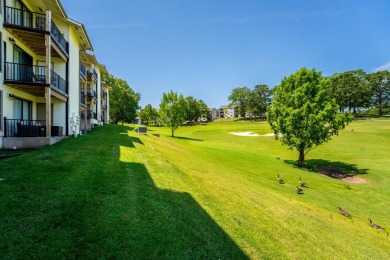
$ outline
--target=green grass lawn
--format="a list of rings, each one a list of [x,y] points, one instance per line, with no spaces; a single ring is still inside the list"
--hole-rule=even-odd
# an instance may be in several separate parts
[[[308,168],[330,165],[358,173],[367,183],[363,184],[348,183],[295,167],[298,153],[288,150],[272,137],[261,136],[249,137],[232,135],[228,132],[252,132],[260,134],[272,133],[267,123],[223,120],[207,124],[180,128],[175,132],[176,138],[170,137],[170,128],[148,127],[149,135],[136,135],[132,126],[109,125],[96,128],[92,133],[76,138],[69,138],[55,145],[32,151],[24,151],[17,157],[0,160],[0,254],[0,258],[117,258],[154,259],[158,258],[197,259],[283,258],[350,259],[390,259],[390,239],[385,232],[378,232],[369,225],[368,218],[390,230],[390,120],[356,120],[331,141],[310,152],[307,157]],[[302,195],[296,195],[295,188],[300,177],[309,184]],[[352,214],[351,220],[338,213],[337,205]],[[282,185],[277,182],[277,173],[286,181]]]

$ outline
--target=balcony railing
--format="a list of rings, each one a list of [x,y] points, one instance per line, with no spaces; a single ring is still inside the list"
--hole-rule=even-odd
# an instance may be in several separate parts
[[[92,118],[92,110],[87,110],[87,118],[90,119]]]
[[[88,72],[88,73],[94,76],[96,78],[94,79],[98,79],[98,77],[97,73],[95,69],[91,67],[89,67]]]
[[[31,12],[27,10],[24,10],[7,6],[5,8],[5,20],[4,22],[5,26],[10,25],[29,29],[33,29],[38,30],[43,32],[48,31],[46,27],[46,15],[39,13]],[[50,35],[63,51],[64,53],[68,54],[68,43],[65,39],[64,36],[53,21],[51,21],[51,26]]]
[[[46,66],[40,66],[7,62],[5,64],[5,76],[4,81],[17,81],[22,82],[37,83],[46,84]],[[51,85],[62,92],[68,94],[67,82],[52,70],[51,71]]]
[[[95,97],[93,98],[97,99],[97,93],[94,89],[90,88],[88,88],[87,91],[87,96],[90,97]]]
[[[62,92],[68,94],[68,89],[67,82],[63,79],[57,74],[52,70],[51,71],[51,85],[53,86]]]
[[[84,76],[82,77],[86,79],[86,69],[84,65],[80,62],[80,75]]]
[[[50,32],[52,37],[58,44],[63,50],[64,52],[68,53],[68,43],[65,39],[63,35],[59,29],[58,28],[52,20],[51,22],[51,32]]]
[[[30,65],[15,63],[6,62],[5,65],[5,76],[4,80],[15,81],[20,81],[36,83],[45,83],[46,81],[46,67],[44,66],[40,66]]]
[[[85,115],[83,110],[80,110],[80,119],[83,120],[84,120],[84,117]]]
[[[45,137],[46,135],[46,121],[44,120],[32,120],[14,119],[10,119],[4,118],[4,137]]]
[[[35,29],[43,31],[47,30],[46,29],[46,15],[44,14],[36,13],[25,10],[15,8],[6,6],[5,9],[5,19],[4,23],[10,25],[22,27],[30,29]]]
[[[80,102],[82,105],[86,105],[86,97],[84,93],[82,91],[80,94]]]

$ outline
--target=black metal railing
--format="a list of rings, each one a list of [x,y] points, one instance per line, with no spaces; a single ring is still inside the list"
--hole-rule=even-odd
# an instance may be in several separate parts
[[[97,73],[95,69],[91,67],[89,67],[87,71],[88,71],[88,73],[94,76],[97,81],[98,77]]]
[[[81,61],[80,62],[80,75],[82,75],[86,80],[86,69],[84,65],[83,65]]]
[[[68,43],[65,39],[63,35],[59,29],[58,28],[52,20],[51,22],[51,31],[50,33],[52,37],[58,44],[63,50],[64,52],[68,53]]]
[[[80,94],[80,103],[84,105],[86,105],[86,97],[84,93],[82,91]]]
[[[14,119],[10,119],[4,118],[4,137],[45,137],[46,135],[46,121],[44,120],[34,120]]]
[[[95,89],[89,88],[87,90],[87,96],[90,97],[95,97],[93,98],[97,99],[97,91],[93,90]]]
[[[4,80],[15,81],[31,82],[36,83],[46,83],[46,68],[45,66],[41,66],[22,64],[17,63],[5,62],[5,76]]]
[[[85,115],[84,110],[80,110],[80,120],[84,120]]]
[[[92,118],[92,110],[87,110],[87,118],[90,119]]]
[[[24,10],[7,6],[5,8],[5,19],[4,21],[5,25],[10,25],[22,27],[31,29],[35,29],[43,31],[47,30],[46,29],[46,15],[44,14],[31,12],[27,10]]]
[[[56,88],[62,92],[68,94],[68,89],[67,82],[63,79],[57,74],[52,70],[51,71],[51,85],[55,88]]]

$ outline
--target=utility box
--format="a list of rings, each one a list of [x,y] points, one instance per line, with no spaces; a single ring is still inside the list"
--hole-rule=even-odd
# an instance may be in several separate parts
[[[135,132],[139,134],[147,134],[147,127],[139,127],[135,129]]]

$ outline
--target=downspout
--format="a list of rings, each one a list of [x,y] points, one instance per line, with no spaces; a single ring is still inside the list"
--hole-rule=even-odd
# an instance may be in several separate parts
[[[66,103],[66,114],[65,112],[66,121],[65,119],[66,125],[66,136],[70,135],[69,134],[69,102],[70,98],[69,83],[69,67],[70,61],[69,63],[70,55],[69,56],[68,54],[68,59],[66,69],[66,78],[68,94],[68,99]],[[69,43],[67,43],[67,49],[69,55],[69,53]]]

